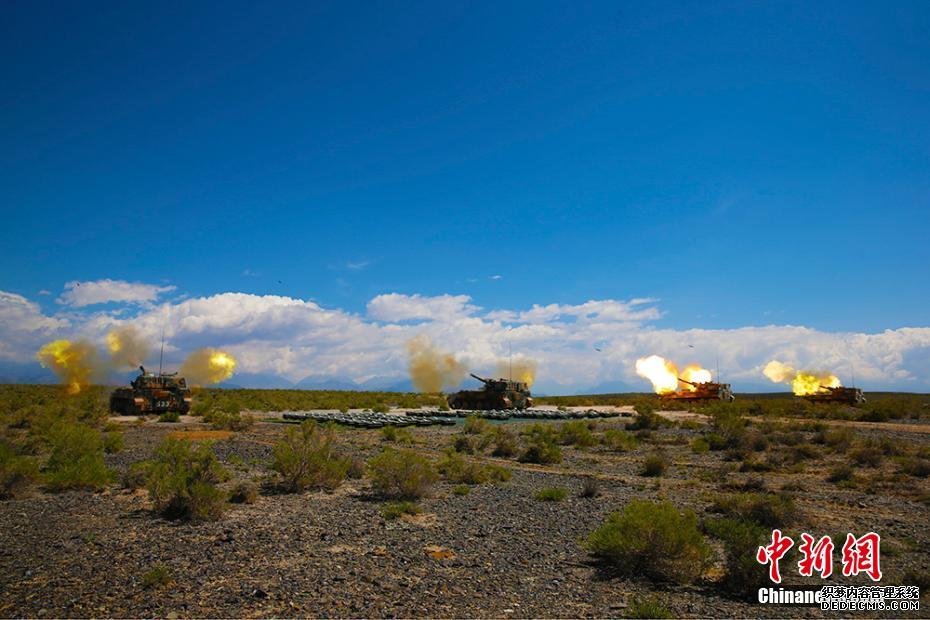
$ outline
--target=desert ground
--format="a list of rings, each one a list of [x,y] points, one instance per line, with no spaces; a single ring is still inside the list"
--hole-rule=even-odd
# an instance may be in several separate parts
[[[337,453],[362,464],[386,448],[415,452],[437,463],[456,445],[467,463],[496,465],[510,472],[509,479],[465,485],[441,476],[415,504],[415,514],[388,515],[388,503],[372,486],[370,472],[362,467],[331,490],[283,491],[270,467],[275,445],[293,425],[283,423],[278,413],[252,412],[253,423],[239,430],[219,430],[199,417],[184,416],[176,424],[129,417],[110,418],[108,428],[123,435],[122,448],[104,457],[119,479],[99,490],[49,490],[38,484],[0,503],[0,614],[4,617],[182,617],[277,616],[364,617],[457,616],[480,617],[731,616],[798,617],[822,614],[814,608],[754,604],[754,590],[740,594],[722,586],[732,566],[722,542],[704,531],[712,557],[698,578],[685,583],[616,570],[587,550],[583,542],[611,514],[635,500],[670,500],[679,510],[693,510],[701,524],[742,510],[725,498],[790,498],[767,512],[736,515],[758,520],[762,529],[777,525],[796,539],[801,530],[842,541],[846,533],[880,532],[884,584],[926,585],[928,554],[927,506],[930,487],[924,471],[913,465],[930,451],[930,425],[920,419],[879,423],[760,418],[747,421],[745,446],[707,450],[706,439],[721,430],[712,415],[662,411],[654,428],[625,431],[640,418],[631,407],[620,407],[617,417],[568,423],[570,431],[583,424],[591,435],[556,434],[562,462],[544,464],[491,455],[497,427],[524,443],[535,425],[550,426],[557,434],[566,422],[486,422],[404,429],[398,434],[377,430],[339,428],[334,430]],[[259,492],[251,503],[230,504],[219,519],[200,521],[166,519],[156,510],[146,486],[125,483],[131,464],[153,458],[157,446],[168,436],[198,444],[206,441],[229,475],[219,486],[230,490],[239,482],[252,480]],[[783,586],[820,586],[820,577],[800,578],[794,549],[782,562]],[[867,577],[832,576],[829,584],[871,584]],[[664,462],[661,473],[645,474],[644,461],[657,456]],[[564,489],[564,499],[544,502],[538,495],[545,489]],[[765,575],[759,564],[749,569]]]

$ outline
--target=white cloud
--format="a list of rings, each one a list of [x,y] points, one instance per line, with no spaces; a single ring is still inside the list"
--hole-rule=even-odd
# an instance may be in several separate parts
[[[72,281],[65,284],[64,291],[58,299],[58,303],[78,308],[87,306],[112,302],[142,304],[155,302],[161,294],[175,290],[174,286],[161,286],[142,283],[136,283],[117,280],[104,279],[93,281]]]
[[[418,295],[407,295],[392,293],[379,295],[370,301],[367,307],[368,315],[375,319],[393,322],[418,319],[435,320],[471,314],[479,309],[470,304],[471,298],[466,295],[444,295],[429,297]]]
[[[655,299],[593,300],[578,304],[545,304],[523,309],[482,310],[467,296],[381,294],[370,301],[366,316],[323,307],[311,301],[281,296],[226,293],[116,311],[91,312],[73,309],[47,317],[38,305],[18,295],[0,292],[0,358],[30,362],[41,343],[54,337],[83,337],[102,344],[105,333],[114,326],[131,322],[155,345],[165,330],[169,361],[175,366],[191,349],[206,345],[228,349],[238,357],[242,373],[273,373],[297,381],[309,375],[362,381],[372,377],[393,377],[399,380],[406,376],[406,341],[422,332],[478,373],[490,373],[512,345],[514,354],[535,358],[539,363],[538,390],[550,393],[576,391],[607,382],[623,382],[635,390],[648,387],[632,370],[637,357],[656,352],[682,364],[697,362],[713,369],[718,359],[722,375],[738,389],[782,389],[768,382],[760,371],[768,360],[778,359],[796,367],[833,370],[848,384],[854,371],[858,383],[867,390],[890,389],[930,390],[930,327],[905,328],[875,333],[830,333],[793,325],[751,326],[733,329],[657,329],[653,323],[663,315]]]
[[[17,294],[0,291],[0,359],[15,361],[30,361],[40,346],[46,341],[54,338],[57,333],[70,327],[71,323],[67,319],[50,317],[43,314],[39,305]],[[24,356],[31,354],[28,360],[23,360]]]

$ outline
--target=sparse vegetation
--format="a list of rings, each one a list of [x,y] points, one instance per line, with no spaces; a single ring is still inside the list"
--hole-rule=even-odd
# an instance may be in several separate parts
[[[665,474],[669,465],[668,457],[664,453],[656,452],[647,456],[644,460],[641,475],[649,477],[657,477]]]
[[[172,572],[165,564],[159,563],[152,566],[141,578],[141,584],[144,589],[149,589],[166,586],[173,582]]]
[[[101,490],[114,480],[114,473],[105,465],[102,435],[99,431],[83,424],[62,422],[53,427],[49,437],[51,452],[44,471],[45,482],[49,488],[56,491],[72,489]]]
[[[697,527],[697,518],[691,510],[681,512],[669,502],[656,503],[644,500],[633,500],[620,512],[614,513],[586,539],[585,548],[608,566],[621,574],[634,578],[645,576],[658,580],[679,583],[691,583],[700,576],[710,557],[710,551]]]
[[[578,495],[583,498],[593,498],[599,496],[601,492],[598,480],[592,477],[585,477],[582,487]]]
[[[708,533],[721,541],[724,547],[725,561],[725,573],[720,584],[722,589],[732,596],[749,600],[753,600],[759,588],[769,584],[768,576],[755,559],[756,549],[765,543],[766,535],[771,531],[758,524],[748,520],[729,518],[721,518],[709,521],[704,525]]]
[[[567,489],[560,487],[549,487],[539,490],[534,496],[536,500],[541,501],[561,502],[567,497],[568,493]]]
[[[368,464],[368,469],[371,476],[374,490],[383,497],[407,500],[416,500],[428,494],[432,486],[438,480],[438,475],[432,463],[426,458],[411,451],[387,448],[370,460]]]
[[[559,441],[562,445],[570,445],[580,447],[588,447],[595,444],[596,440],[589,427],[589,423],[582,420],[571,421],[566,422],[560,426],[558,435]]]
[[[666,619],[674,617],[667,607],[661,600],[656,597],[634,597],[631,601],[625,617],[637,619]]]
[[[38,468],[34,458],[16,454],[12,447],[0,439],[0,499],[7,499],[21,497],[27,488],[39,478]]]
[[[156,509],[166,518],[199,521],[216,520],[222,516],[226,505],[226,495],[217,485],[229,476],[216,457],[209,442],[195,444],[167,437],[158,447],[148,472],[147,487]]]
[[[168,411],[160,414],[158,418],[158,422],[163,423],[175,423],[179,422],[180,418],[179,412],[175,411]]]
[[[636,449],[638,442],[635,436],[631,433],[627,431],[618,429],[607,429],[602,435],[601,442],[610,450],[616,452],[628,452]]]
[[[413,435],[409,429],[395,427],[397,426],[389,425],[381,428],[381,433],[383,441],[406,444],[410,444],[414,443],[414,439]]]
[[[489,431],[492,425],[488,420],[472,415],[465,418],[462,429],[462,432],[468,434],[480,435]]]
[[[259,487],[255,482],[249,481],[240,481],[231,489],[229,502],[233,503],[242,504],[254,504],[258,498],[259,494]]]
[[[381,509],[381,513],[384,518],[388,520],[393,520],[405,515],[416,515],[422,513],[422,507],[411,501],[399,501],[397,502],[389,502],[382,505]]]
[[[306,420],[297,427],[288,428],[282,439],[274,446],[273,453],[272,469],[282,476],[284,489],[295,492],[307,489],[322,489],[331,491],[337,488],[346,477],[352,462],[336,454],[334,449],[335,431],[333,427],[322,427],[311,420]]]
[[[460,496],[468,495],[471,491],[471,487],[466,484],[461,484],[453,487],[453,494]]]
[[[519,451],[519,443],[516,434],[512,431],[502,426],[495,427],[492,437],[493,449],[491,454],[496,457],[509,458],[516,456]]]
[[[771,528],[782,528],[795,522],[798,516],[796,507],[793,497],[785,493],[776,494],[752,492],[719,495],[711,507],[711,511],[721,513],[728,516],[752,521]]]

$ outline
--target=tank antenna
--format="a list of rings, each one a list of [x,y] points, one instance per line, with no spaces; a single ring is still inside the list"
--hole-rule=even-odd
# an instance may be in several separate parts
[[[512,343],[509,339],[508,341],[509,353],[509,380],[512,381]]]
[[[165,332],[163,327],[161,342],[161,346],[159,366],[159,375],[163,375],[163,358],[164,352]]]

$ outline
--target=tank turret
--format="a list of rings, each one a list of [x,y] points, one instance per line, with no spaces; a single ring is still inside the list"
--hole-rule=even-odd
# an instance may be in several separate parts
[[[450,407],[454,409],[485,410],[525,409],[532,406],[533,402],[528,383],[506,379],[487,379],[471,373],[472,377],[484,384],[483,390],[463,390],[449,396],[447,400]]]
[[[679,382],[692,386],[694,389],[686,389],[660,394],[660,399],[665,400],[676,400],[693,401],[716,400],[731,402],[735,399],[730,384],[724,383],[708,382],[698,383],[678,378]]]
[[[110,397],[110,412],[127,415],[158,414],[168,412],[189,413],[192,395],[184,377],[178,377],[176,373],[149,373],[140,365],[140,375],[131,381],[130,387],[115,388]]]
[[[863,392],[860,388],[850,387],[832,387],[820,385],[818,392],[811,394],[804,395],[801,397],[811,402],[832,403],[842,403],[855,406],[866,402]]]

